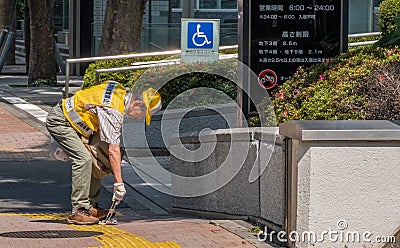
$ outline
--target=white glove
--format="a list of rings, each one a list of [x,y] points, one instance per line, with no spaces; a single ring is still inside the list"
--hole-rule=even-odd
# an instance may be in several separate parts
[[[114,192],[113,196],[112,201],[117,201],[117,205],[123,199],[126,193],[125,186],[124,188],[124,183],[114,183]]]

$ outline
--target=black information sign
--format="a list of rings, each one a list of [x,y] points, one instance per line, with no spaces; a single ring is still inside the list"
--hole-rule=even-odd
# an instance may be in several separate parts
[[[347,49],[347,0],[243,0],[239,5],[243,10],[241,18],[241,28],[249,28],[248,38],[243,36],[238,49],[244,49],[241,54],[242,61],[249,66],[258,77],[259,85],[266,89],[271,89],[289,79],[300,65],[310,65],[323,62]]]

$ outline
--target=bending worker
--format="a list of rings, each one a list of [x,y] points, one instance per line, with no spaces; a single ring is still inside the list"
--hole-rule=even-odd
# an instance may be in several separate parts
[[[67,219],[69,224],[94,224],[105,218],[109,211],[99,208],[98,203],[100,188],[100,181],[92,176],[92,158],[81,138],[89,139],[94,132],[100,135],[100,140],[108,144],[108,154],[110,166],[114,177],[114,188],[113,201],[121,201],[126,193],[121,172],[121,158],[120,139],[124,112],[130,117],[139,119],[146,118],[146,124],[150,123],[151,115],[161,108],[161,98],[158,92],[151,88],[147,89],[138,98],[130,99],[132,94],[127,94],[125,87],[120,83],[113,81],[108,81],[102,84],[93,86],[88,89],[79,91],[73,96],[64,100],[51,109],[47,117],[46,125],[49,132],[72,161],[72,191],[71,196],[72,210]]]

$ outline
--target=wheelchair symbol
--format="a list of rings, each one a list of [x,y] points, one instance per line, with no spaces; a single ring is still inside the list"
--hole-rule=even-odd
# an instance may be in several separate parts
[[[204,33],[205,32],[200,32],[201,24],[197,24],[197,31],[192,37],[192,41],[195,46],[201,47],[207,44],[211,44],[212,42],[213,41],[209,41],[207,37]],[[201,44],[196,42],[200,40],[202,40]]]
[[[213,23],[209,22],[189,22],[188,25],[187,42],[188,48],[201,49],[212,49],[214,44],[213,39]]]

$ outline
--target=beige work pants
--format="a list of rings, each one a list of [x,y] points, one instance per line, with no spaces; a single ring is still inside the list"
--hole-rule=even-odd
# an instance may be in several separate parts
[[[75,211],[79,208],[84,208],[89,209],[90,205],[98,202],[100,187],[100,179],[94,178],[92,175],[92,160],[91,156],[87,150],[78,134],[70,124],[63,114],[61,106],[57,105],[51,109],[47,117],[46,124],[48,130],[52,136],[60,145],[64,152],[68,155],[72,162],[72,183],[71,202],[73,211]]]

